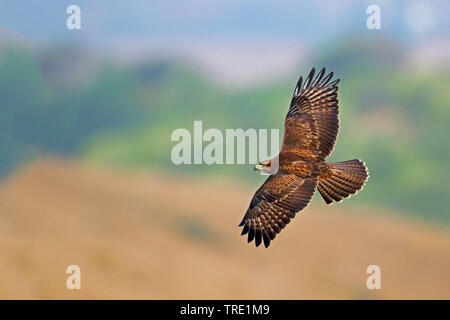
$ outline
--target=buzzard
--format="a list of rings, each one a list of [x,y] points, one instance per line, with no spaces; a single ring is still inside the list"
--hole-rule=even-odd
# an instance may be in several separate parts
[[[363,162],[357,159],[333,163],[324,162],[333,150],[339,129],[338,112],[338,87],[339,79],[333,80],[333,72],[327,73],[324,67],[315,77],[315,68],[312,69],[304,82],[302,76],[296,85],[288,112],[286,116],[283,143],[280,153],[274,158],[260,162],[254,169],[270,175],[261,187],[257,190],[252,199],[245,215],[239,226],[243,228],[242,235],[248,234],[248,243],[254,240],[257,248],[263,241],[266,249],[275,237],[295,216],[299,212],[307,206],[317,188],[326,203],[330,205],[334,201],[338,202],[360,190],[368,177],[368,172]]]

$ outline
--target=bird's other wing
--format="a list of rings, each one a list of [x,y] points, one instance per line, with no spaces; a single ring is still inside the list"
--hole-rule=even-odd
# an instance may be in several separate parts
[[[311,199],[315,190],[317,183],[317,177],[303,179],[293,174],[288,174],[280,173],[275,175],[271,175],[257,191],[254,195],[247,211],[242,221],[239,226],[243,227],[242,235],[248,234],[248,242],[255,240],[256,247],[260,245],[263,240],[265,247],[270,246],[270,242],[284,228],[297,213],[307,206]]]
[[[333,72],[327,74],[324,67],[315,77],[315,69],[313,68],[305,80],[301,76],[294,91],[290,107],[285,120],[285,128],[282,151],[289,149],[310,154],[313,158],[323,160],[330,154],[334,147],[339,128],[338,113],[338,85],[339,79],[331,81],[333,77]]]

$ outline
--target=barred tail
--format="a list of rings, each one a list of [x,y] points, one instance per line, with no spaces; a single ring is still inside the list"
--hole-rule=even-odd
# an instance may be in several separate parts
[[[367,169],[364,164],[364,163],[357,159],[334,163],[327,163],[319,177],[317,188],[327,204],[331,204],[333,200],[338,202],[362,189],[363,185],[368,178],[369,177]]]

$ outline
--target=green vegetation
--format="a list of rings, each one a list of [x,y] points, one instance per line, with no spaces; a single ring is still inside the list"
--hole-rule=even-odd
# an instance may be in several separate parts
[[[58,153],[80,156],[87,161],[140,169],[161,169],[181,174],[212,175],[218,177],[228,176],[261,182],[262,177],[252,174],[250,165],[220,166],[174,166],[170,160],[170,152],[175,143],[170,141],[171,132],[178,127],[192,129],[194,120],[202,120],[205,128],[281,128],[296,78],[292,77],[280,83],[270,83],[265,86],[236,92],[222,89],[191,69],[171,61],[150,62],[132,66],[116,66],[109,64],[100,66],[92,84],[55,88],[41,75],[39,60],[25,51],[7,50],[0,60],[0,95],[2,103],[0,111],[0,123],[2,130],[0,149],[0,172],[7,173],[16,165],[40,153]],[[437,71],[410,71],[400,63],[403,59],[402,51],[384,40],[374,44],[353,40],[322,50],[330,54],[319,57],[315,64],[318,68],[323,65],[336,72],[341,79],[340,91],[341,131],[331,161],[347,160],[358,157],[365,161],[370,171],[371,177],[365,188],[353,201],[391,207],[401,211],[417,213],[418,218],[450,223],[448,204],[450,185],[448,128],[450,92],[450,76],[447,70]],[[300,72],[307,73],[309,66]]]
[[[36,57],[23,48],[8,48],[0,54],[0,97],[1,101],[0,118],[0,126],[2,130],[0,137],[0,174],[6,174],[18,164],[31,158],[40,153],[51,153],[76,154],[80,146],[95,134],[107,129],[121,130],[138,124],[144,113],[136,102],[135,89],[138,85],[126,71],[110,66],[106,66],[100,71],[94,84],[89,87],[54,88],[49,86],[42,75],[40,64]]]

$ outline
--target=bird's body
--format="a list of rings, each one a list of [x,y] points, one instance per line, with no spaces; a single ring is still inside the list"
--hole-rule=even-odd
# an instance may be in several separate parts
[[[277,234],[285,227],[296,214],[307,206],[317,188],[327,204],[341,200],[360,190],[368,177],[367,169],[359,159],[328,164],[325,160],[333,150],[339,129],[338,112],[337,85],[340,79],[332,81],[333,73],[325,75],[325,67],[314,77],[316,69],[313,68],[304,82],[302,76],[298,81],[285,122],[284,138],[282,148],[278,156],[260,163],[255,168],[261,172],[270,174],[269,178],[256,192],[240,225],[243,227],[242,234],[248,234],[248,243],[254,240],[257,247],[263,242],[267,248]]]

